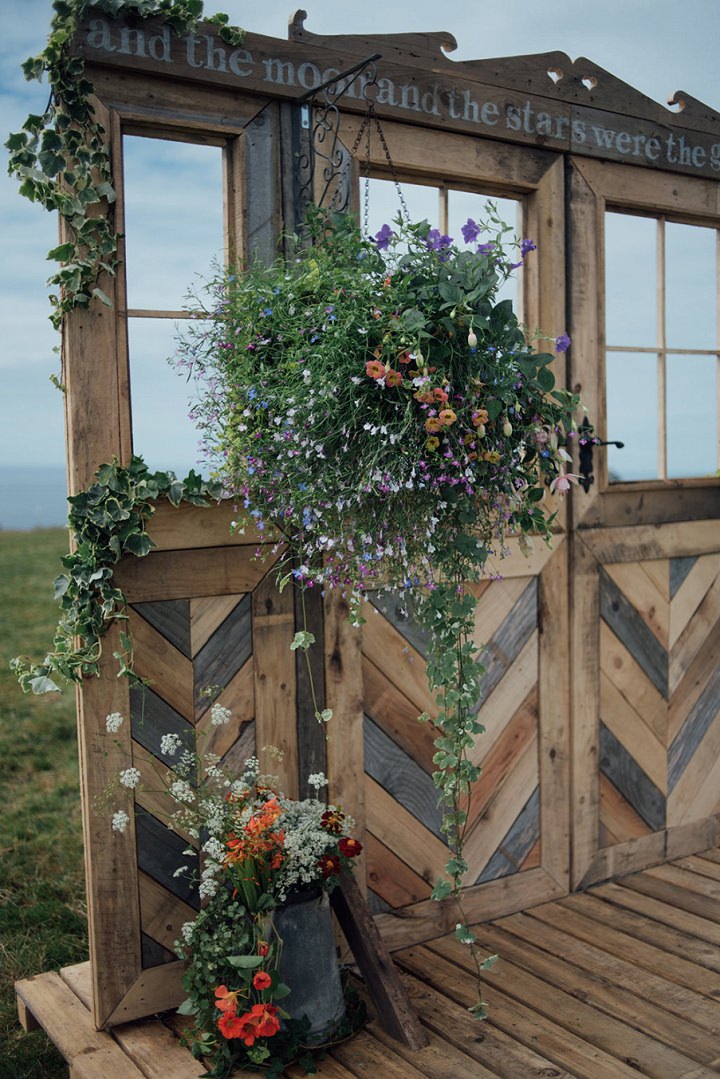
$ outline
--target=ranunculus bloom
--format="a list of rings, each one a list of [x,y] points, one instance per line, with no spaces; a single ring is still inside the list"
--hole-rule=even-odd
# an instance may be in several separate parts
[[[443,426],[449,426],[456,422],[457,416],[454,410],[450,408],[440,410],[438,418]]]
[[[401,384],[402,380],[402,374],[397,370],[391,368],[387,370],[385,377],[385,384],[389,387],[395,387]]]
[[[381,379],[385,374],[385,367],[383,363],[376,359],[374,360],[367,361],[366,366],[366,375],[376,380]]]
[[[338,846],[340,851],[344,856],[349,858],[356,857],[362,852],[362,844],[357,840],[351,837],[344,837],[340,839]]]
[[[255,973],[252,984],[254,988],[259,991],[269,988],[272,982],[271,976],[265,971],[260,970]]]

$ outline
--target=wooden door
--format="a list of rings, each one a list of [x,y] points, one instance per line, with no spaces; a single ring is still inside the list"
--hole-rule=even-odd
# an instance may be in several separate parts
[[[553,548],[542,547],[525,559],[514,542],[507,558],[495,557],[480,590],[475,641],[484,649],[486,668],[480,715],[487,731],[479,738],[475,758],[484,773],[471,797],[466,855],[469,865],[464,901],[467,917],[477,920],[500,915],[565,894],[568,888],[569,819],[568,672],[564,650],[569,630],[567,599],[568,546],[565,540],[565,509],[560,506]],[[436,711],[425,677],[425,640],[395,602],[374,601],[362,630],[363,747],[349,773],[356,790],[355,804],[364,803],[368,898],[384,937],[395,948],[452,930],[459,918],[453,904],[440,904],[428,898],[448,859],[433,782],[433,728],[416,722],[421,711]],[[386,141],[402,183],[438,188],[441,228],[458,237],[459,224],[443,214],[455,192],[489,194],[519,200],[523,235],[534,239],[539,250],[527,262],[521,299],[525,320],[554,336],[565,330],[563,175],[562,157],[544,150],[510,147],[460,135],[433,133],[433,153],[429,156],[424,132],[389,122],[383,124]],[[379,176],[387,162],[380,142],[371,147],[371,169]],[[343,117],[342,138],[351,147],[359,120]]]
[[[573,887],[580,886],[709,847],[720,839],[720,541],[720,486],[717,477],[717,325],[702,304],[714,306],[717,294],[718,183],[657,173],[613,164],[573,160],[569,193],[572,236],[570,271],[572,382],[580,391],[600,439],[624,440],[624,450],[594,450],[594,479],[588,491],[574,491],[571,536],[571,655],[573,779]],[[641,303],[618,337],[610,316],[616,284],[609,274],[614,259],[612,227],[626,239],[634,229],[649,240],[634,266],[645,303],[655,308],[647,319]],[[707,245],[710,286],[701,300],[697,289],[682,293],[687,315],[684,331],[673,313],[692,264],[671,265],[675,243],[687,240]],[[691,459],[679,460],[678,431],[691,430]],[[687,342],[700,321],[709,328],[701,341]],[[627,285],[627,303],[633,304],[633,281]],[[686,419],[682,413],[688,400],[695,412]],[[643,475],[633,479],[632,460]],[[642,283],[655,265],[647,290]]]

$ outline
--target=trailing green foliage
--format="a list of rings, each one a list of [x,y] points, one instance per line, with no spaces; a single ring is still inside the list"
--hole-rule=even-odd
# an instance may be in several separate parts
[[[75,539],[75,549],[61,559],[65,571],[55,579],[55,597],[59,601],[62,613],[56,629],[52,649],[41,664],[34,664],[25,657],[15,658],[11,664],[23,689],[41,693],[59,689],[52,677],[78,682],[85,676],[98,674],[103,636],[111,622],[126,619],[126,599],[113,580],[113,567],[125,555],[144,557],[155,545],[147,531],[147,525],[155,511],[154,503],[163,497],[176,507],[183,501],[204,507],[220,497],[220,484],[204,480],[192,471],[182,482],[171,472],[150,472],[141,458],[133,457],[127,468],[116,461],[99,467],[93,484],[85,491],[70,497],[69,524]],[[134,678],[132,642],[128,633],[121,633],[121,650],[114,654],[119,664],[119,673]]]
[[[91,100],[93,86],[86,77],[84,59],[72,53],[73,39],[81,19],[92,10],[117,18],[127,16],[143,19],[159,16],[180,36],[195,28],[203,13],[203,0],[54,0],[50,37],[44,50],[21,65],[27,80],[47,78],[50,86],[49,102],[43,114],[30,114],[19,132],[11,133],[4,146],[10,151],[8,173],[19,178],[21,195],[59,214],[64,224],[64,241],[49,252],[47,258],[61,264],[48,283],[56,289],[51,295],[53,325],[59,329],[65,313],[79,307],[88,307],[93,297],[110,306],[110,301],[99,285],[103,273],[114,277],[118,263],[113,207],[116,197],[111,163],[103,125],[98,121]],[[228,25],[228,16],[221,13],[205,19],[217,25],[219,36],[233,45],[242,42],[244,32]]]

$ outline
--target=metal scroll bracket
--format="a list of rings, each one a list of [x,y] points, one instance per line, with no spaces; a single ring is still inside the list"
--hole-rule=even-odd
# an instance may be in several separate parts
[[[615,440],[605,441],[596,438],[592,432],[592,427],[586,416],[578,429],[579,437],[579,464],[578,469],[580,477],[580,483],[586,493],[589,492],[590,487],[594,482],[594,475],[593,452],[595,446],[602,446],[613,445],[619,448],[624,448],[624,442]]]
[[[382,55],[376,53],[309,91],[297,100],[298,121],[295,125],[295,188],[296,228],[301,225],[308,205],[312,202],[339,212],[345,211],[350,203],[351,188],[350,155],[339,139],[340,112],[337,103],[346,94],[371,102],[368,91],[375,84],[377,75],[375,63]]]

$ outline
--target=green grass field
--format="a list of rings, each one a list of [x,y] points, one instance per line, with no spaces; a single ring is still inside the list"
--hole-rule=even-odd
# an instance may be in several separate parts
[[[87,958],[85,903],[75,721],[75,696],[72,686],[60,694],[37,697],[22,694],[8,665],[13,656],[24,653],[41,660],[52,638],[57,613],[51,583],[60,570],[59,559],[68,549],[67,533],[61,529],[0,533],[0,1031],[0,1079],[54,1079],[69,1074],[65,1062],[41,1031],[26,1036],[17,1022],[13,983],[18,978],[58,968]]]

